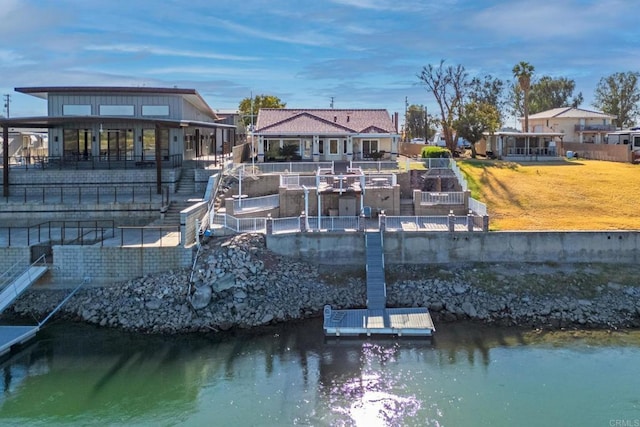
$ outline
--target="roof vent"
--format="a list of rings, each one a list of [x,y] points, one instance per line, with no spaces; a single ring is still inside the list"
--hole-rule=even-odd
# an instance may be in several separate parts
[[[337,116],[334,116],[334,122],[337,122]]]

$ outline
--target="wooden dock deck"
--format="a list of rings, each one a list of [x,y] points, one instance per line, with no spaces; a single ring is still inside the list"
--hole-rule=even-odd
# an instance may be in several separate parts
[[[431,337],[436,330],[427,308],[387,308],[374,310],[366,309],[333,310],[329,305],[324,307],[324,332],[326,336],[338,337],[384,335],[390,336]]]

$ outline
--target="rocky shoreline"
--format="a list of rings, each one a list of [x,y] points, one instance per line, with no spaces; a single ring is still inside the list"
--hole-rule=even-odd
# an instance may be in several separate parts
[[[189,270],[175,271],[106,286],[87,286],[72,297],[57,314],[56,318],[145,333],[166,334],[220,331],[251,328],[275,323],[320,316],[326,303],[335,308],[360,308],[366,305],[364,266],[342,267],[313,264],[278,256],[266,249],[263,235],[244,234],[210,241],[203,245],[192,283]],[[388,306],[405,307],[417,306],[428,307],[436,324],[468,319],[504,326],[523,326],[535,328],[590,328],[611,329],[640,327],[640,283],[636,265],[559,265],[522,263],[505,265],[417,265],[386,266]],[[12,316],[42,319],[69,293],[69,289],[51,289],[45,286],[28,291],[12,305]]]

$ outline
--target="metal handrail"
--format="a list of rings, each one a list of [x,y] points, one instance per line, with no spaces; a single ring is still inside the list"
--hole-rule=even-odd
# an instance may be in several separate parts
[[[147,201],[150,203],[154,201],[156,188],[156,185],[106,186],[102,185],[88,186],[22,186],[18,189],[15,185],[11,192],[14,194],[2,197],[7,204],[13,200],[22,203],[32,202],[51,203],[75,203],[80,204],[89,201],[94,201],[98,204],[103,203],[131,203]]]

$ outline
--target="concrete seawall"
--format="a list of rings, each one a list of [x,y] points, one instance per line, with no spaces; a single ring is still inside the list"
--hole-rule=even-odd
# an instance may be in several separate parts
[[[507,232],[473,233],[414,232],[398,233],[384,233],[384,246],[385,262],[392,264],[411,264],[477,262],[485,263],[504,262],[613,263],[631,264],[640,263],[640,232],[635,231],[589,232]],[[326,233],[283,234],[267,236],[267,247],[278,254],[316,262],[338,264],[363,264],[365,259],[364,235],[360,233]]]

